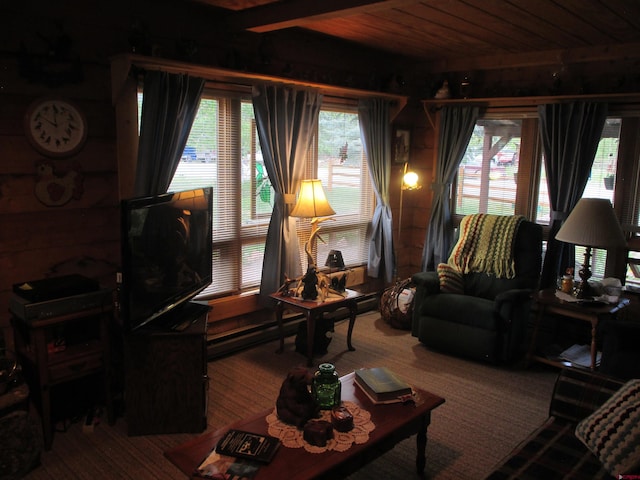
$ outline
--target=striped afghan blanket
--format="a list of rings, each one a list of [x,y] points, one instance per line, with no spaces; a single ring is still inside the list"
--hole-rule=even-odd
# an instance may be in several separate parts
[[[515,269],[513,251],[517,230],[524,217],[519,215],[505,216],[479,213],[465,216],[460,223],[460,233],[459,238],[448,260],[449,265],[463,274],[474,272],[482,272],[493,275],[499,278],[513,278],[515,274]]]

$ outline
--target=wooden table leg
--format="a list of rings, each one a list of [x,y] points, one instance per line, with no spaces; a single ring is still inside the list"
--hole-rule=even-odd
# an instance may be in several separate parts
[[[308,360],[307,364],[310,368],[312,366],[313,358],[313,351],[316,322],[315,314],[310,311],[306,311],[307,327],[307,356]]]
[[[276,317],[280,339],[280,343],[279,347],[276,351],[276,353],[282,353],[284,350],[284,337],[283,316],[283,312],[284,308],[282,302],[277,302],[275,309]]]
[[[427,412],[424,416],[420,418],[418,431],[416,437],[417,448],[416,457],[416,467],[418,475],[423,475],[426,464],[427,429],[430,423],[430,412]]]
[[[596,361],[597,351],[596,338],[598,319],[596,318],[591,320],[592,329],[591,330],[591,346],[590,350],[591,356],[591,363],[590,368],[593,372],[596,368]]]
[[[357,314],[357,302],[353,301],[348,302],[348,307],[350,314],[350,318],[348,328],[347,341],[348,351],[355,351],[355,349],[352,345],[352,334]]]
[[[543,305],[538,305],[538,312],[535,318],[533,329],[531,337],[531,342],[527,353],[526,362],[527,368],[531,364],[537,345],[537,337],[539,328],[544,314],[545,308]]]

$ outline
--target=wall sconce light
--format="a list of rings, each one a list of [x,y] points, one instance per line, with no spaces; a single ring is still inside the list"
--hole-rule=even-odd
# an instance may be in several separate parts
[[[419,177],[417,173],[409,169],[407,161],[403,168],[403,173],[401,185],[400,196],[399,210],[398,225],[398,241],[401,237],[402,225],[403,199],[403,194],[405,190],[417,190],[422,187],[419,183]]]

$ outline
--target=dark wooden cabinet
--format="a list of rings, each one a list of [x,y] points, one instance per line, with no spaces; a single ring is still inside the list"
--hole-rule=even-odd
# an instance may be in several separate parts
[[[53,437],[53,420],[57,414],[52,407],[51,395],[53,388],[94,374],[101,374],[104,378],[104,393],[109,423],[114,423],[114,418],[111,388],[111,360],[110,329],[112,318],[112,309],[110,305],[102,307],[86,309],[70,313],[32,320],[25,320],[13,315],[12,320],[16,352],[25,372],[33,396],[41,413],[45,448],[50,450]]]
[[[208,386],[206,344],[206,329],[209,307],[201,304],[190,304],[179,313],[188,320],[191,315],[194,321],[181,332],[153,325],[128,334],[124,337],[125,379],[125,415],[129,435],[165,434],[170,433],[196,433],[204,431],[207,424],[207,396]]]

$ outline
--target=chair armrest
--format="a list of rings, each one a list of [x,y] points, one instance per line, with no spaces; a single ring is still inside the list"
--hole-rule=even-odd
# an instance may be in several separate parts
[[[528,306],[531,299],[532,289],[512,289],[499,293],[495,298],[495,310],[500,316],[500,317],[508,322],[510,322],[514,315],[514,309],[516,309],[520,312],[525,311],[522,309],[528,309]]]
[[[623,385],[623,381],[595,372],[571,368],[561,370],[556,381],[550,405],[549,415],[566,420],[572,423],[577,423],[595,411]]]
[[[414,296],[414,300],[412,318],[412,335],[417,337],[419,327],[421,306],[423,301],[427,296],[440,293],[439,278],[437,272],[419,272],[411,276],[411,282],[415,285],[416,289]]]
[[[424,294],[429,294],[440,293],[440,287],[439,278],[437,272],[420,272],[415,274],[411,278],[412,282],[416,285],[417,290],[416,293],[420,290]]]
[[[518,302],[529,300],[533,291],[532,289],[510,289],[512,290],[507,290],[500,293],[495,297],[495,302],[500,303],[517,301]]]

